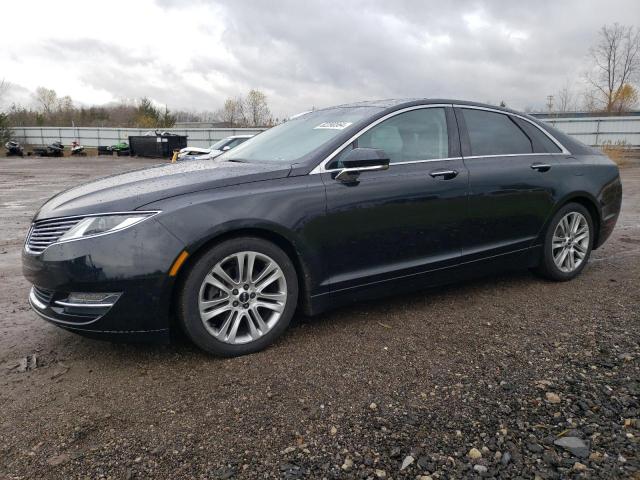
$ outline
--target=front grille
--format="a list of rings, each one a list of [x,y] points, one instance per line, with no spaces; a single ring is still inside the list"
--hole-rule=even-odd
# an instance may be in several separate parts
[[[44,289],[33,285],[33,291],[34,295],[39,301],[45,305],[49,305],[53,296],[55,292],[51,290]]]
[[[26,244],[26,248],[28,252],[37,254],[42,252],[50,245],[55,242],[65,233],[80,221],[84,217],[68,217],[62,218],[37,221],[32,226],[29,232]]]

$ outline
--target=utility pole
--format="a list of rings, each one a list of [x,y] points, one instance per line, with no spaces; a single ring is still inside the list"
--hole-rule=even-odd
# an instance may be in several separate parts
[[[554,96],[552,95],[548,95],[547,98],[547,108],[549,113],[552,113],[553,109],[553,104]]]

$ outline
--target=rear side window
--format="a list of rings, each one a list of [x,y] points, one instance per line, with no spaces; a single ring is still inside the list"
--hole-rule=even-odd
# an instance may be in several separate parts
[[[480,156],[533,153],[532,142],[516,123],[507,115],[488,111],[472,109],[462,109],[463,114],[467,129],[471,146],[471,156]]]
[[[537,127],[526,121],[519,118],[513,118],[526,133],[532,141],[535,153],[558,153],[562,151],[550,138]]]

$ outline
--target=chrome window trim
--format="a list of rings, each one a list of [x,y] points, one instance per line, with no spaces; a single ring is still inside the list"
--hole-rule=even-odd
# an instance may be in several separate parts
[[[463,160],[463,157],[448,157],[444,158],[437,158],[433,159],[417,160],[407,161],[401,162],[389,163],[389,168],[399,165],[405,165],[425,163],[446,161]],[[337,168],[335,169],[325,169],[321,172],[315,172],[313,171],[309,174],[325,173],[340,172],[343,168]],[[469,156],[464,158],[470,158]]]
[[[390,163],[389,165],[390,167],[394,165],[403,165],[412,164],[425,163],[445,161],[462,160],[462,157],[447,157],[445,158],[440,158],[420,160],[415,160],[402,162]]]
[[[549,153],[544,153],[533,153],[511,154],[506,154],[484,155],[468,156],[464,157],[465,161],[467,159],[502,157],[526,156],[546,156],[567,155],[561,152]]]
[[[141,223],[161,213],[161,211],[132,211],[124,212],[121,211],[117,212],[112,212],[81,215],[56,217],[38,220],[31,224],[29,231],[25,240],[24,249],[28,254],[36,256],[41,255],[49,248],[52,246],[86,239],[95,238],[125,230]],[[36,223],[57,220],[74,219],[83,220],[84,218],[119,215],[126,215],[129,214],[149,214],[148,216],[133,224],[120,228],[97,234],[77,238],[54,242],[48,245],[45,249],[40,252],[31,251],[28,247],[28,242]]]
[[[486,107],[469,105],[453,104],[454,108],[466,109],[481,110],[497,113],[509,116],[513,116],[525,121],[537,128],[551,140],[557,146],[561,149],[561,152],[520,154],[505,154],[491,155],[469,156],[463,158],[474,158],[489,157],[508,156],[531,155],[541,155],[545,154],[550,155],[571,155],[570,151],[564,147],[564,145],[543,128],[524,116],[519,114]]]
[[[561,152],[549,152],[514,154],[504,154],[441,158],[390,163],[390,168],[396,165],[401,165],[439,161],[444,161],[493,157],[529,156],[538,155],[571,155],[570,151],[564,147],[564,145],[542,127],[524,116],[519,114],[505,111],[488,107],[459,104],[427,104],[408,107],[390,113],[363,128],[336,149],[313,169],[309,174],[317,174],[340,171],[340,169],[326,169],[325,166],[344,148],[355,141],[363,134],[380,123],[392,117],[406,112],[420,109],[454,107],[454,108],[482,110],[516,117],[531,124],[549,138],[557,147],[561,149]]]
[[[400,114],[415,110],[431,108],[440,108],[451,107],[453,104],[428,104],[424,105],[416,105],[391,112],[368,125],[364,127],[356,133],[348,140],[336,149],[313,169],[309,174],[317,174],[340,171],[342,169],[326,169],[325,166],[343,149],[369,130],[386,120]],[[389,166],[390,168],[395,165],[436,161],[451,160],[459,159],[462,157],[451,157],[447,158],[437,159],[420,160],[404,162],[390,163]]]

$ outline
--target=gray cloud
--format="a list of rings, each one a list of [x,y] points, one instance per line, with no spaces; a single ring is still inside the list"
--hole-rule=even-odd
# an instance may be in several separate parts
[[[364,1],[348,2],[327,0],[319,2],[282,1],[274,8],[261,8],[254,2],[224,0],[226,17],[224,40],[227,47],[239,61],[228,70],[241,84],[264,88],[278,104],[290,109],[364,98],[419,96],[466,98],[497,102],[501,100],[520,108],[530,105],[542,106],[546,95],[558,90],[567,78],[579,79],[584,68],[585,54],[602,23],[640,17],[640,5],[636,2],[561,2],[465,1],[455,2],[393,1]],[[205,72],[209,69],[225,69],[224,65],[211,64],[205,59],[194,59],[193,71]],[[481,24],[471,29],[465,18],[469,15],[476,15]]]
[[[61,62],[72,62],[82,56],[81,66],[73,70],[75,75],[92,88],[110,92],[115,98],[149,96],[173,108],[212,109],[220,106],[226,97],[242,94],[252,87],[265,90],[276,115],[290,114],[316,106],[322,106],[366,99],[415,96],[460,98],[496,102],[503,100],[515,108],[543,107],[546,95],[560,89],[567,79],[579,80],[584,69],[588,47],[595,40],[598,29],[605,23],[627,23],[640,17],[640,3],[634,0],[594,1],[571,0],[561,2],[546,0],[532,2],[463,0],[454,2],[411,0],[382,1],[284,0],[273,2],[222,0],[215,4],[217,12],[221,6],[223,14],[209,19],[195,18],[193,25],[175,25],[171,34],[189,36],[189,29],[222,29],[221,42],[225,55],[212,47],[212,54],[184,52],[184,58],[166,58],[161,48],[135,53],[104,38],[51,41],[32,55],[58,55]],[[173,12],[190,8],[207,9],[212,5],[206,1],[156,0],[157,7]],[[148,35],[158,39],[158,45],[171,41],[171,35],[140,22]]]

